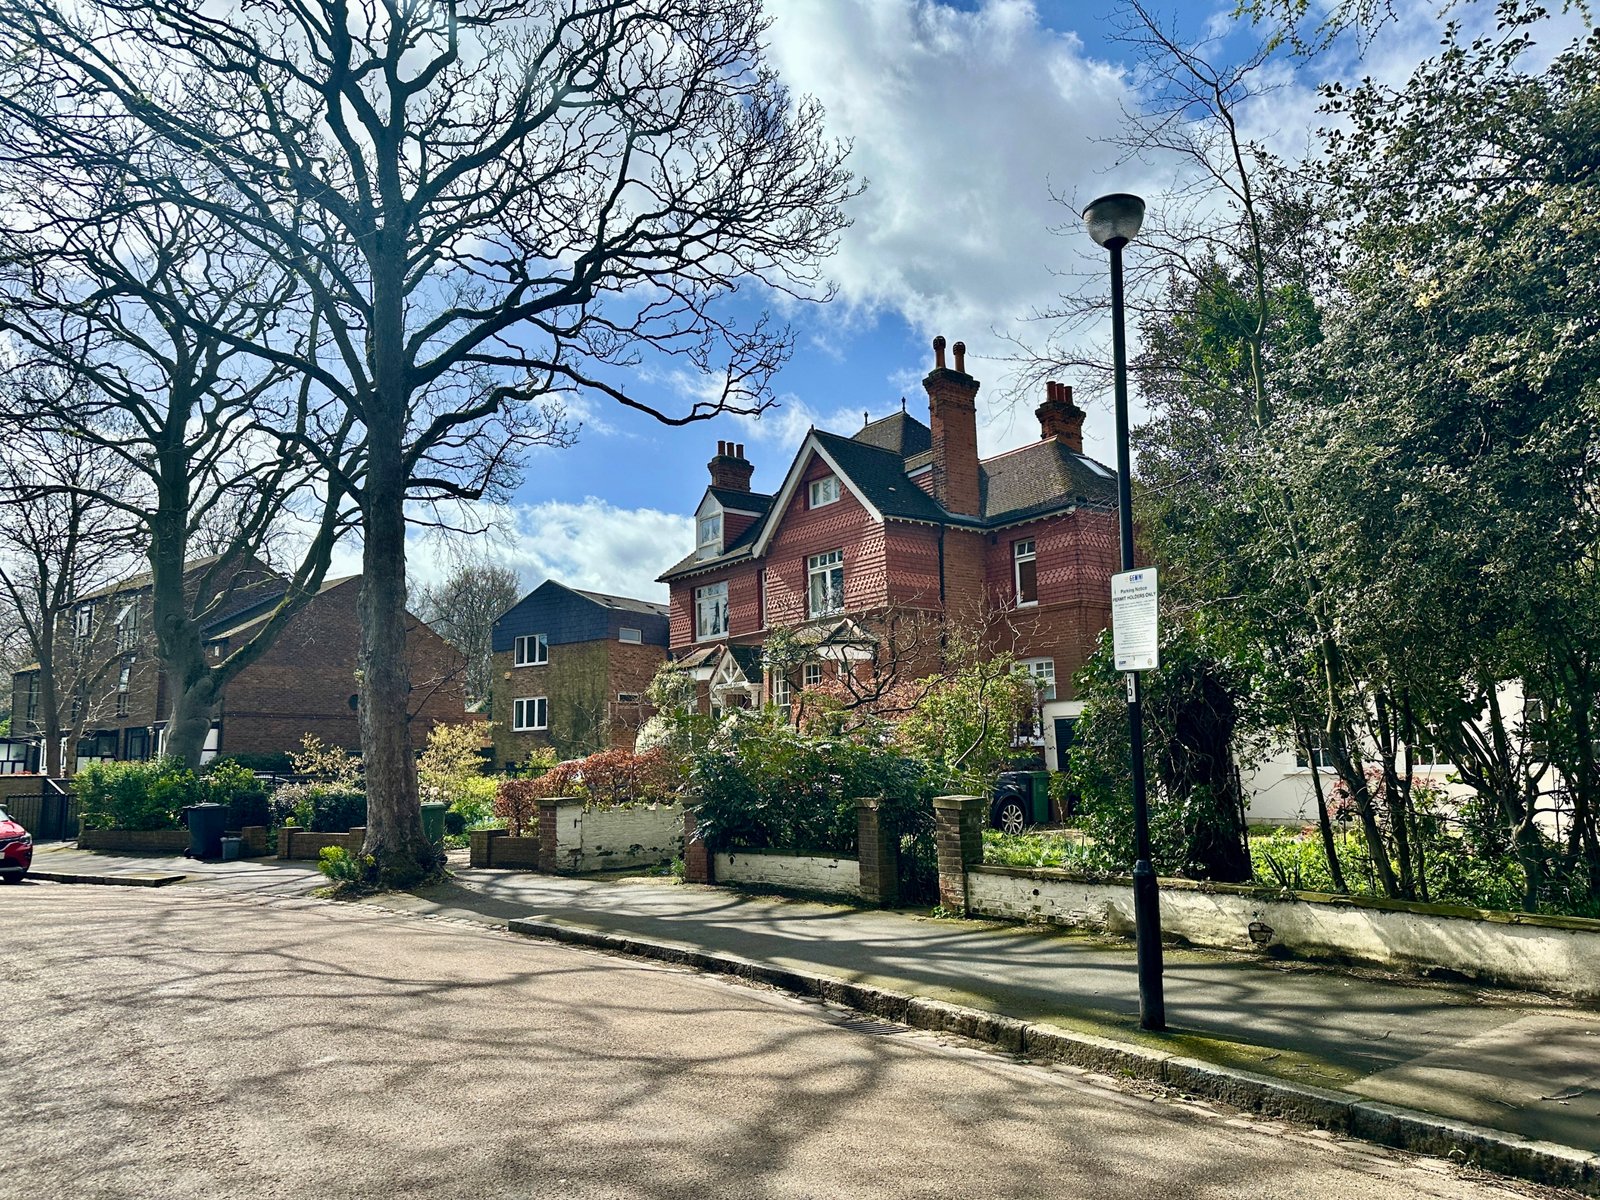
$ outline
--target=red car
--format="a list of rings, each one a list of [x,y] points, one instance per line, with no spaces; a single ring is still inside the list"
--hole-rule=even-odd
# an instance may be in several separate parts
[[[33,851],[33,841],[31,835],[2,809],[0,809],[0,880],[10,883],[21,883],[31,866]]]

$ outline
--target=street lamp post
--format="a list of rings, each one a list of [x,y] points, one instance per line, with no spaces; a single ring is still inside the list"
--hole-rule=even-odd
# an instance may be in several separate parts
[[[1141,1028],[1160,1031],[1166,1027],[1158,887],[1151,859],[1140,682],[1138,672],[1127,673],[1127,701],[1137,860],[1133,868],[1136,945],[1139,983]],[[1134,568],[1122,250],[1138,235],[1146,208],[1142,198],[1120,192],[1096,199],[1084,211],[1085,225],[1095,242],[1108,250],[1110,257],[1121,570],[1125,572]]]

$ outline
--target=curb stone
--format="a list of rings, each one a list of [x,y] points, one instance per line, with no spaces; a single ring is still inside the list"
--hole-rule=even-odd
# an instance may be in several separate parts
[[[1133,1077],[1248,1110],[1403,1150],[1437,1157],[1542,1184],[1600,1197],[1600,1154],[1276,1078],[1101,1037],[1023,1021],[1003,1015],[811,972],[667,942],[615,934],[530,917],[509,920],[510,932],[723,974],[838,1004],[927,1031],[955,1035],[1033,1057],[1054,1060],[1106,1074]]]
[[[182,881],[188,877],[182,874],[154,873],[104,874],[41,870],[29,870],[27,879],[64,884],[80,884],[153,888],[168,886]]]

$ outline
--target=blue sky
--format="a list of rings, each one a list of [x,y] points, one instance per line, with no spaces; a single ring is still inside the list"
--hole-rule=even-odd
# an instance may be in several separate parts
[[[602,399],[581,405],[584,429],[575,447],[534,452],[514,503],[499,513],[501,535],[481,545],[519,571],[530,588],[549,575],[577,585],[664,600],[653,577],[689,549],[689,516],[706,484],[705,463],[720,438],[745,442],[759,490],[774,490],[808,424],[846,433],[900,405],[927,419],[920,379],[930,367],[933,334],[968,342],[970,371],[981,380],[980,443],[991,454],[1038,438],[1031,408],[1043,397],[1019,394],[1005,337],[1042,341],[1043,331],[1025,318],[1060,292],[1059,271],[1100,270],[1097,251],[1053,192],[1079,207],[1105,191],[1136,190],[1155,204],[1176,181],[1171,163],[1117,164],[1118,152],[1104,140],[1124,125],[1123,108],[1138,106],[1138,83],[1125,48],[1112,38],[1117,3],[1056,0],[771,0],[771,58],[790,87],[824,102],[833,134],[855,141],[851,166],[869,185],[850,210],[855,222],[825,269],[839,291],[829,305],[792,305],[783,312],[797,334],[795,357],[773,381],[781,406],[757,421],[730,417],[672,429]],[[1302,151],[1314,121],[1317,79],[1360,69],[1398,80],[1437,44],[1436,4],[1398,0],[1400,15],[1359,62],[1343,51],[1319,62],[1314,73],[1283,63],[1270,105],[1250,115],[1256,133],[1290,156]],[[1233,4],[1151,2],[1193,37],[1228,29],[1224,52],[1246,53],[1254,35],[1227,20]],[[1063,376],[1087,407],[1086,448],[1112,460],[1110,408]],[[412,557],[418,579],[434,578],[448,556],[419,543]],[[666,379],[646,386],[646,397],[671,407],[686,401]],[[1478,0],[1462,7],[1485,14],[1493,6]]]

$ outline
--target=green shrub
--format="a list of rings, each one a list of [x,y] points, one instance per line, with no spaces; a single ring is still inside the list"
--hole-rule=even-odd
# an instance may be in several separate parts
[[[299,783],[282,785],[272,796],[272,810],[278,824],[286,823],[290,818],[300,827],[320,832],[345,832],[350,829],[365,826],[367,818],[365,792],[353,785],[338,783]]]
[[[1090,874],[1103,874],[1103,863],[1081,836],[1065,832],[1036,831],[1012,835],[989,828],[983,832],[984,849],[983,860],[986,864],[1024,868],[1062,868]]]
[[[853,855],[857,852],[857,798],[882,797],[881,817],[901,844],[901,891],[906,900],[917,901],[937,890],[933,834],[933,777],[923,762],[890,748],[873,734],[821,734],[795,729],[771,712],[732,715],[691,761],[691,784],[696,800],[696,822],[701,836],[713,851],[729,847],[762,848]]]
[[[319,854],[319,871],[340,889],[352,889],[371,885],[376,880],[376,859],[369,855],[352,855],[345,847],[329,846],[322,849]]]
[[[89,763],[73,777],[72,786],[80,806],[80,822],[86,828],[144,831],[180,828],[183,808],[212,798],[209,790],[198,777],[173,758],[160,758],[142,762]]]

